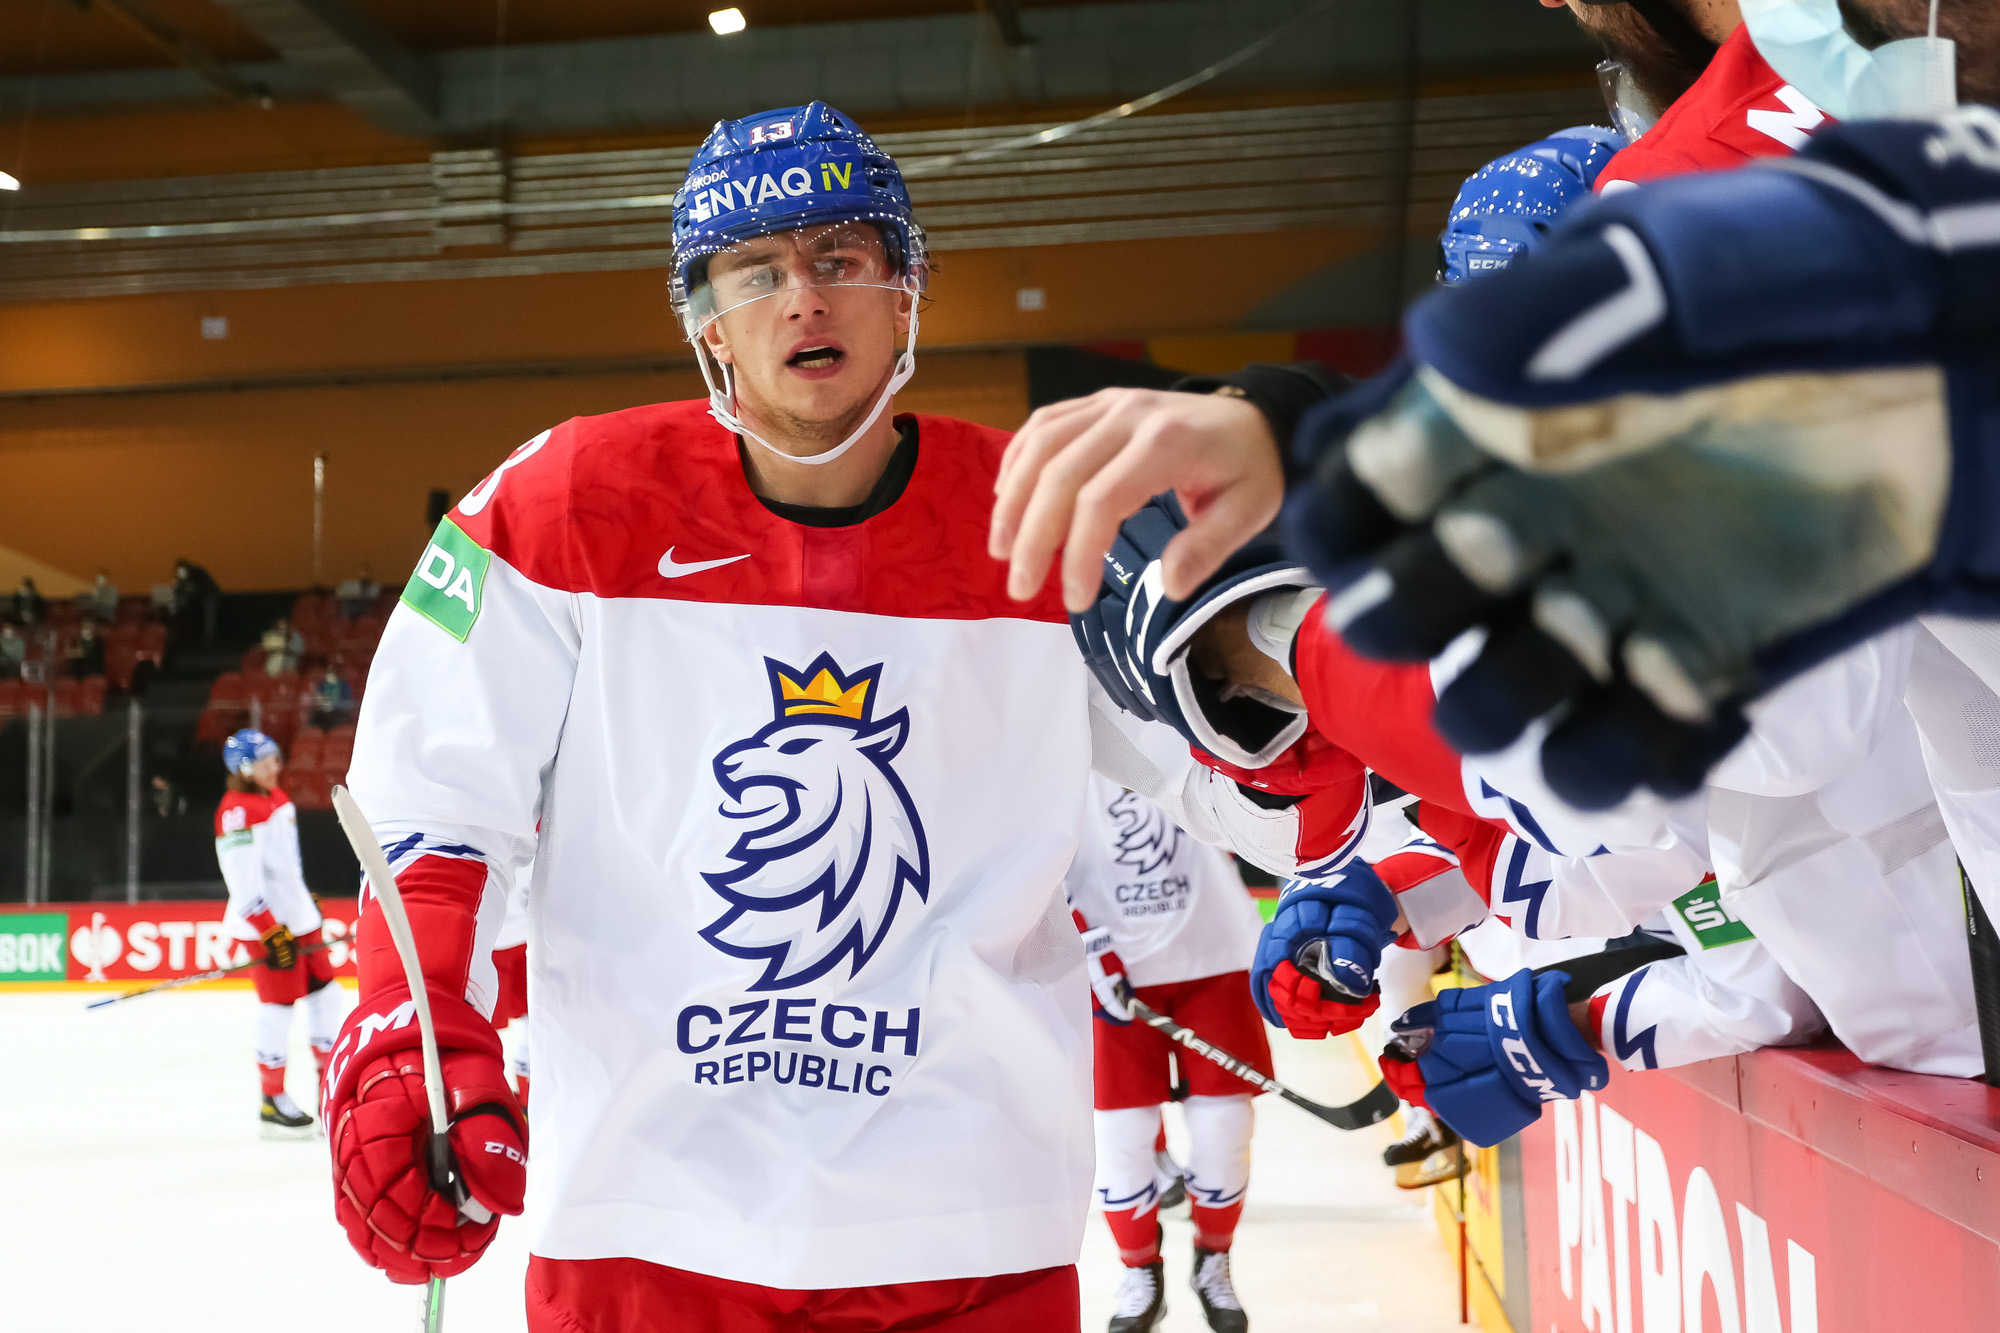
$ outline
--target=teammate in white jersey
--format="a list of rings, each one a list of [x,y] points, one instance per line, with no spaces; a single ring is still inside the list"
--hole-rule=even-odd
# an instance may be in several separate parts
[[[1082,952],[1062,894],[1091,764],[1158,801],[1181,826],[1287,874],[1324,874],[1347,859],[1366,822],[1360,765],[1263,746],[1237,778],[1192,761],[1183,736],[1097,707],[1055,593],[1017,604],[983,543],[1004,434],[948,418],[896,416],[889,404],[912,370],[925,255],[895,164],[839,113],[817,104],[716,126],[675,205],[676,303],[714,387],[709,401],[655,405],[564,424],[524,445],[449,514],[420,561],[375,658],[349,777],[398,875],[426,974],[471,1220],[426,1185],[422,1080],[409,998],[372,904],[360,920],[360,1003],[336,1049],[326,1107],[339,1217],[362,1256],[404,1282],[462,1271],[532,1187],[528,1326],[539,1333],[679,1328],[1076,1329],[1075,1268],[1091,1188],[1089,1022]],[[531,855],[537,864],[528,958],[536,1035],[534,1163],[489,1020],[497,983],[491,955],[511,885]]]
[[[1109,1333],[1149,1333],[1165,1315],[1160,1204],[1154,1149],[1170,1087],[1170,1044],[1163,1034],[1132,1019],[1130,996],[1178,1020],[1270,1077],[1269,1045],[1248,989],[1247,966],[1262,922],[1229,856],[1188,837],[1153,803],[1100,777],[1092,777],[1077,855],[1065,883],[1085,944],[1096,1015],[1094,1089],[1097,1198],[1126,1270]],[[1181,1106],[1192,1144],[1184,1177],[1195,1235],[1190,1279],[1211,1329],[1240,1333],[1248,1323],[1232,1284],[1229,1256],[1248,1186],[1254,1089],[1214,1065],[1197,1060],[1182,1066],[1189,1092]]]
[[[295,807],[277,784],[282,765],[280,746],[265,733],[245,728],[228,739],[223,748],[229,787],[215,816],[217,858],[230,898],[223,922],[234,939],[261,944],[264,965],[250,969],[259,1003],[255,1032],[255,1053],[262,1097],[261,1122],[267,1136],[286,1137],[308,1134],[314,1122],[286,1093],[289,1037],[294,1003],[305,1000],[309,1036],[321,1081],[345,1009],[344,998],[322,939],[322,917],[302,875]]]

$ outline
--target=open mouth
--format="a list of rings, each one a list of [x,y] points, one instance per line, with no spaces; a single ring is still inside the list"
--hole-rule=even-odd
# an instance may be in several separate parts
[[[786,365],[805,370],[825,370],[838,366],[846,354],[841,349],[828,345],[818,345],[801,348],[787,359]]]

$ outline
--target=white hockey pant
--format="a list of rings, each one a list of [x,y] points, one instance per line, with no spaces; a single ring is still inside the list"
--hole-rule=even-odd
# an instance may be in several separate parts
[[[315,1052],[330,1053],[346,1013],[345,994],[337,980],[304,997],[308,1037]],[[254,1037],[256,1061],[263,1066],[281,1068],[287,1065],[293,1005],[259,1002]]]
[[[1222,1208],[1240,1201],[1247,1189],[1254,1115],[1250,1095],[1236,1096],[1191,1096],[1181,1105],[1192,1142],[1185,1167],[1187,1188],[1195,1207]],[[1130,1210],[1141,1215],[1157,1206],[1160,1189],[1154,1151],[1161,1120],[1158,1106],[1094,1112],[1097,1158],[1096,1190],[1101,1206],[1109,1211]]]

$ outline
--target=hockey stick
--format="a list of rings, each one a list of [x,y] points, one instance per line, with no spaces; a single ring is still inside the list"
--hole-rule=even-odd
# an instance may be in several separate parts
[[[1241,1080],[1265,1092],[1275,1094],[1341,1130],[1352,1131],[1376,1124],[1395,1112],[1400,1102],[1386,1082],[1378,1083],[1367,1094],[1348,1104],[1330,1107],[1305,1098],[1236,1057],[1207,1041],[1198,1034],[1138,1000],[1128,983],[1121,983],[1121,995],[1137,1019],[1160,1031],[1171,1040],[1204,1057]]]
[[[142,996],[215,979],[265,963],[266,958],[253,958],[245,962],[173,979],[88,1003],[85,1009],[97,1009]],[[300,958],[331,947],[331,942],[323,942],[297,951]]]
[[[432,1188],[455,1203],[464,1217],[480,1223],[492,1216],[468,1194],[448,1141],[449,1117],[444,1096],[439,1052],[421,964],[395,877],[365,817],[345,787],[336,785],[330,792],[337,817],[377,899],[410,988],[420,1035],[422,1060],[432,1132],[426,1148],[427,1171]],[[445,1279],[433,1275],[427,1286],[422,1333],[442,1333]]]

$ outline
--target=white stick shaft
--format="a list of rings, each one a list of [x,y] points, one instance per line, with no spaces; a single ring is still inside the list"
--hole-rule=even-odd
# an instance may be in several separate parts
[[[449,1129],[449,1119],[444,1094],[439,1053],[420,960],[396,880],[370,826],[345,786],[332,788],[332,800],[337,816],[376,896],[408,981],[419,1026],[423,1067],[433,1130],[443,1136]]]

